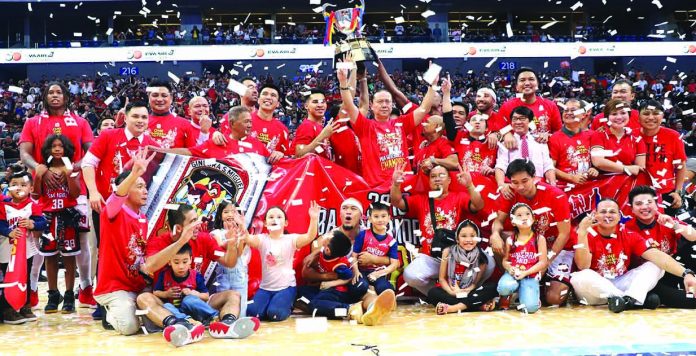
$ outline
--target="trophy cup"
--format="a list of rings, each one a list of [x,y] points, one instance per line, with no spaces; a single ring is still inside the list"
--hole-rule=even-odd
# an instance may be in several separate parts
[[[362,37],[360,30],[362,26],[362,19],[364,12],[365,4],[364,0],[360,0],[360,5],[353,8],[346,8],[330,12],[324,12],[324,16],[326,21],[326,34],[324,40],[324,45],[328,45],[332,43],[334,29],[346,36],[346,39],[335,43],[335,49],[334,66],[347,52],[351,53],[353,61],[362,66],[364,61],[373,61],[377,59],[377,55],[366,39]]]

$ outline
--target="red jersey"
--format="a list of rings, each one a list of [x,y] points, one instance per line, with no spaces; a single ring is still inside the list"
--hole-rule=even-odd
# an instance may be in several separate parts
[[[375,256],[379,257],[383,257],[388,256],[389,251],[391,247],[395,242],[393,236],[387,232],[385,240],[380,241],[378,240],[371,229],[366,229],[365,232],[364,239],[362,247],[362,251],[367,252]],[[372,271],[376,270],[379,266],[373,264],[373,265],[364,266],[360,269],[363,271]]]
[[[190,121],[169,113],[163,116],[155,115],[149,115],[148,128],[145,135],[149,135],[161,148],[186,148],[195,146],[198,135],[195,134],[191,125]]]
[[[660,127],[657,133],[653,136],[642,136],[646,147],[646,169],[653,179],[655,180],[653,186],[657,188],[658,193],[662,194],[671,192],[675,190],[675,182],[677,167],[686,165],[686,158],[685,146],[678,132],[668,128]]]
[[[140,266],[144,263],[145,251],[147,239],[147,221],[145,216],[128,208],[125,204],[126,197],[120,197],[113,194],[108,198],[107,205],[117,203],[122,206],[113,218],[109,220],[107,212],[100,213],[100,244],[98,260],[98,282],[94,295],[100,295],[117,291],[124,291],[138,293],[142,291],[147,284],[139,272]]]
[[[210,275],[213,271],[207,272],[212,262],[217,262],[221,256],[224,256],[225,251],[209,233],[205,232],[199,232],[196,237],[191,239],[188,243],[191,247],[192,251],[191,259],[192,263],[191,268],[205,277]],[[174,242],[169,232],[152,237],[148,242],[145,251],[146,259],[160,252]],[[164,270],[159,270],[157,274],[161,273]]]
[[[408,160],[408,149],[406,141],[406,133],[414,131],[414,117],[403,116],[383,122],[368,119],[358,112],[358,116],[353,127],[355,133],[360,140],[360,145],[363,152],[363,176],[369,186],[376,186],[390,179],[394,168],[404,163],[407,164],[405,171],[411,170]]]
[[[358,175],[362,176],[362,157],[360,141],[354,131],[348,125],[344,123],[341,127],[330,136],[329,140],[333,151],[335,162],[339,165],[350,170]]]
[[[455,230],[458,223],[462,221],[466,214],[472,214],[469,210],[469,204],[470,198],[468,194],[463,192],[450,192],[444,198],[434,199],[436,224],[437,228]],[[420,229],[422,235],[421,244],[421,253],[430,254],[430,250],[434,233],[430,211],[429,203],[429,199],[427,194],[410,195],[405,199],[407,212],[406,216],[418,218]]]
[[[7,222],[9,231],[16,229],[19,222],[24,219],[28,219],[33,216],[37,217],[42,216],[42,210],[40,204],[27,196],[22,202],[14,203],[11,201],[0,201],[0,220]],[[39,253],[36,242],[26,239],[26,255],[27,259],[30,258]],[[27,234],[27,238],[31,238],[32,234]]]
[[[83,151],[83,144],[94,142],[94,137],[88,121],[81,117],[68,111],[62,116],[50,116],[45,112],[31,118],[26,121],[22,129],[19,144],[26,142],[33,144],[33,148],[32,157],[39,163],[44,163],[41,153],[41,149],[46,139],[53,134],[66,136],[73,144],[75,149],[74,155],[71,159],[73,163],[81,160],[86,152]]]
[[[440,137],[431,143],[426,140],[422,141],[420,148],[416,150],[414,162],[415,165],[419,164],[422,161],[431,157],[438,159],[446,158],[451,155],[456,153],[455,149],[452,146],[449,141],[446,137]]]
[[[554,163],[555,168],[563,172],[573,175],[585,173],[592,167],[590,151],[590,137],[594,134],[591,130],[582,131],[574,135],[563,128],[562,130],[554,133],[549,140],[548,145],[550,156]]]
[[[672,229],[659,224],[656,220],[651,224],[648,225],[640,224],[635,217],[625,224],[625,228],[642,236],[645,240],[649,241],[651,247],[657,248],[666,254],[673,255],[677,252],[678,242],[681,236]]]
[[[524,271],[531,269],[539,260],[537,245],[537,236],[533,234],[526,243],[519,246],[515,236],[512,237],[512,244],[508,244],[509,252],[508,260],[513,267],[517,267],[519,270]],[[534,277],[533,275],[528,277]]]
[[[44,183],[42,188],[43,192],[39,199],[39,202],[44,212],[52,212],[61,211],[66,208],[76,207],[77,203],[76,198],[70,197],[68,187],[66,186],[62,186],[57,189],[51,189]]]
[[[289,153],[295,156],[297,145],[309,145],[320,133],[323,129],[323,125],[305,118],[296,130],[295,137],[291,145]],[[328,139],[326,139],[312,152],[330,160],[332,159],[332,150]]]
[[[616,230],[613,237],[604,237],[597,232],[596,237],[588,233],[588,248],[592,256],[591,264],[590,268],[606,278],[611,279],[619,277],[627,272],[630,265],[632,257],[639,257],[649,248],[651,248],[650,243],[645,240],[638,234],[625,228],[624,226],[619,226]]]
[[[319,257],[317,267],[317,271],[320,273],[327,273],[335,271],[336,268],[343,266],[350,267],[350,263],[346,256],[334,258],[329,260],[324,256],[324,253],[319,253]],[[347,292],[347,285],[342,285],[335,287],[337,291],[343,292]]]
[[[533,121],[536,126],[536,130],[530,130],[533,134],[542,133],[553,133],[560,130],[562,126],[562,122],[560,112],[557,105],[553,101],[537,96],[534,104],[526,104],[521,98],[513,98],[505,102],[500,109],[500,114],[509,122],[512,111],[519,106],[524,106],[530,109],[534,112],[534,119]]]
[[[263,143],[270,152],[279,151],[285,154],[289,151],[289,132],[286,126],[281,121],[274,117],[270,120],[264,120],[258,116],[258,111],[256,111],[251,114],[252,120],[252,129],[251,136],[256,138]]]
[[[641,127],[639,119],[639,110],[632,109],[630,113],[629,120],[626,126],[631,129],[634,134],[640,132]],[[602,127],[605,129],[609,129],[608,123],[608,119],[604,117],[604,113],[599,113],[592,119],[591,127],[593,130],[597,130]]]
[[[646,148],[644,140],[639,136],[635,136],[624,131],[624,135],[619,139],[609,130],[605,130],[604,132],[596,131],[593,133],[590,139],[590,149],[599,148],[612,151],[614,155],[603,157],[614,162],[620,162],[626,165],[633,165],[635,161],[636,156],[646,154]]]
[[[223,146],[216,145],[212,140],[209,140],[200,145],[189,148],[192,156],[203,158],[214,158],[219,159],[240,153],[255,153],[263,156],[267,158],[270,154],[265,145],[255,138],[251,136],[247,136],[241,140],[237,140],[233,139],[228,136],[227,143]]]
[[[189,271],[188,275],[183,281],[179,281],[175,280],[172,269],[168,269],[163,272],[163,291],[166,291],[176,286],[177,286],[182,290],[186,288],[193,290],[197,290],[197,285],[196,280],[197,276],[195,271]],[[168,299],[164,301],[172,304],[177,307],[181,304],[182,297],[175,299]]]
[[[133,137],[129,140],[126,134],[125,128],[103,130],[89,149],[89,153],[100,159],[98,165],[95,169],[95,178],[97,187],[100,194],[104,197],[108,197],[112,191],[112,183],[119,174],[123,172],[123,168],[131,159],[136,154],[138,149],[149,146],[158,146],[158,143],[153,140],[150,136],[145,135],[141,135],[140,139]]]
[[[495,167],[497,156],[497,148],[490,149],[485,138],[482,140],[477,140],[470,137],[460,137],[458,136],[454,143],[462,167],[467,167],[470,172],[480,172],[482,167],[487,166],[491,168]]]
[[[537,190],[535,196],[529,200],[515,191],[512,201],[505,199],[501,194],[497,201],[498,207],[498,211],[506,214],[510,214],[510,210],[515,203],[524,203],[530,206],[533,210],[535,220],[535,232],[537,236],[543,236],[546,240],[549,251],[559,235],[557,224],[571,219],[568,198],[564,192],[557,188],[542,182],[536,184]],[[569,236],[568,241],[565,246],[565,250],[572,250],[572,236]],[[506,230],[512,230],[511,226],[506,221]]]

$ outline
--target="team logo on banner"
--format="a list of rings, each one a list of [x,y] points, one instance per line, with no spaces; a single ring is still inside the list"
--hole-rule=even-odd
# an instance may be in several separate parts
[[[232,200],[236,201],[244,189],[245,185],[241,176],[229,165],[220,161],[210,160],[196,160],[191,162],[191,169],[180,184],[178,189],[173,196],[171,203],[183,203],[192,205],[201,216],[209,216],[216,211],[217,206],[224,200]]]

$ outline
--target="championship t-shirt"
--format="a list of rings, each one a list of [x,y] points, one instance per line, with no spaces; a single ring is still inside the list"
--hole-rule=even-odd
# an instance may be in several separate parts
[[[320,134],[324,127],[319,123],[310,120],[306,117],[296,130],[295,137],[291,145],[289,154],[296,155],[296,146],[301,145],[305,146],[311,144],[316,137]],[[328,139],[326,139],[312,152],[325,158],[331,160],[332,156],[332,150]]]
[[[655,220],[652,224],[639,226],[635,217],[625,224],[626,229],[637,233],[642,236],[645,240],[649,242],[651,247],[657,248],[666,254],[673,255],[677,252],[678,242],[680,238],[680,235],[676,233],[674,229],[661,225]]]
[[[455,230],[459,222],[471,215],[469,208],[470,197],[467,193],[461,192],[449,192],[444,198],[434,199],[435,213],[436,224],[437,228]],[[429,199],[427,194],[418,194],[409,196],[405,199],[407,212],[406,216],[418,219],[422,236],[421,243],[421,253],[430,254],[432,241],[434,236],[434,232],[429,204]]]
[[[519,98],[513,98],[505,102],[500,109],[500,113],[505,119],[509,121],[511,112],[518,106],[524,106],[530,109],[534,112],[534,119],[533,121],[536,127],[536,130],[530,130],[533,134],[542,133],[553,133],[561,129],[562,123],[560,112],[557,105],[553,101],[537,96],[535,102],[531,104],[527,104]]]
[[[655,181],[654,185],[660,194],[671,192],[675,190],[675,181],[677,168],[685,165],[686,161],[685,145],[678,132],[668,128],[660,127],[656,135],[652,136],[642,136],[646,147],[646,169]]]
[[[573,175],[585,173],[592,167],[591,163],[590,148],[590,141],[593,131],[586,130],[573,135],[569,131],[563,130],[554,133],[550,138],[548,144],[550,156],[555,163],[555,168],[563,172]]]
[[[414,165],[417,165],[424,160],[433,157],[437,159],[441,159],[446,158],[452,154],[456,154],[455,150],[450,143],[445,137],[440,137],[431,143],[426,140],[422,141],[420,147],[415,154]]]
[[[592,257],[590,268],[606,278],[613,279],[621,276],[627,272],[631,263],[631,258],[640,257],[648,248],[652,248],[649,242],[644,239],[640,235],[621,226],[617,226],[615,233],[609,237],[605,237],[598,233],[594,236],[588,232],[588,247]]]
[[[192,156],[203,158],[214,158],[219,159],[240,153],[255,153],[263,156],[267,158],[270,154],[265,145],[255,138],[250,136],[247,136],[241,140],[236,140],[229,137],[227,139],[227,143],[222,146],[216,144],[211,140],[209,140],[200,145],[189,148]]]
[[[605,130],[604,132],[596,131],[593,133],[590,139],[590,143],[591,149],[598,148],[612,151],[612,155],[603,157],[614,162],[620,162],[625,165],[633,165],[637,155],[646,155],[646,148],[644,140],[639,136],[635,136],[626,132],[625,132],[619,140],[610,130]]]
[[[83,151],[83,144],[94,141],[94,137],[88,121],[77,115],[66,111],[63,116],[50,116],[44,112],[27,120],[24,124],[21,134],[19,144],[26,142],[33,144],[32,157],[39,163],[44,163],[41,153],[41,149],[46,139],[51,135],[64,135],[73,143],[75,151],[71,159],[73,163],[81,160],[86,152]]]
[[[195,146],[198,135],[193,131],[193,127],[189,121],[170,113],[164,116],[154,115],[149,115],[148,128],[146,132],[161,148],[187,148]]]
[[[191,268],[204,276],[205,276],[211,262],[217,262],[220,257],[224,256],[225,251],[209,233],[205,232],[199,232],[196,237],[191,239],[188,243],[191,247],[192,251],[191,262]],[[153,256],[166,248],[174,242],[170,233],[165,233],[161,235],[154,236],[147,241],[147,246],[145,252],[146,258]],[[156,272],[157,277],[163,269]]]
[[[477,140],[470,137],[458,137],[454,143],[456,151],[462,167],[467,167],[470,172],[480,172],[482,167],[486,166],[492,168],[496,167],[495,166],[497,155],[497,147],[490,149],[485,138],[482,140]]]
[[[287,154],[290,146],[289,141],[289,132],[286,126],[281,121],[274,117],[270,120],[264,120],[258,116],[258,111],[256,111],[251,114],[252,120],[252,129],[251,136],[256,138],[264,144],[265,144],[269,152],[278,151]]]

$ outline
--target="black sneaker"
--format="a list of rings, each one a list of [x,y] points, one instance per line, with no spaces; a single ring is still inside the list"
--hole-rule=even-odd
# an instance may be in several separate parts
[[[101,320],[103,319],[104,311],[103,307],[101,305],[97,304],[97,307],[91,315],[93,320]]]
[[[62,313],[65,314],[74,313],[75,311],[75,296],[74,291],[70,290],[66,290],[64,296],[64,300],[62,309]]]
[[[620,313],[627,309],[627,304],[626,300],[622,297],[609,297],[608,300],[608,306],[609,310],[615,313]]]
[[[651,292],[649,293],[648,293],[645,300],[643,304],[643,308],[645,309],[649,309],[653,310],[658,308],[661,304],[661,301],[659,297],[656,293]]]
[[[26,318],[16,311],[11,308],[4,310],[2,314],[3,318],[5,324],[15,325],[19,325],[24,323],[26,322]]]
[[[98,308],[99,309],[103,312],[101,313],[102,317],[101,322],[103,328],[106,330],[114,330],[114,327],[107,321],[107,317],[108,311],[101,305],[99,305]]]
[[[58,307],[63,301],[63,296],[56,290],[49,290],[48,293],[48,300],[44,309],[45,314],[50,314],[55,313],[58,311]]]
[[[28,322],[33,322],[37,320],[37,316],[32,312],[31,307],[27,306],[20,308],[19,314],[24,317],[25,321]]]

